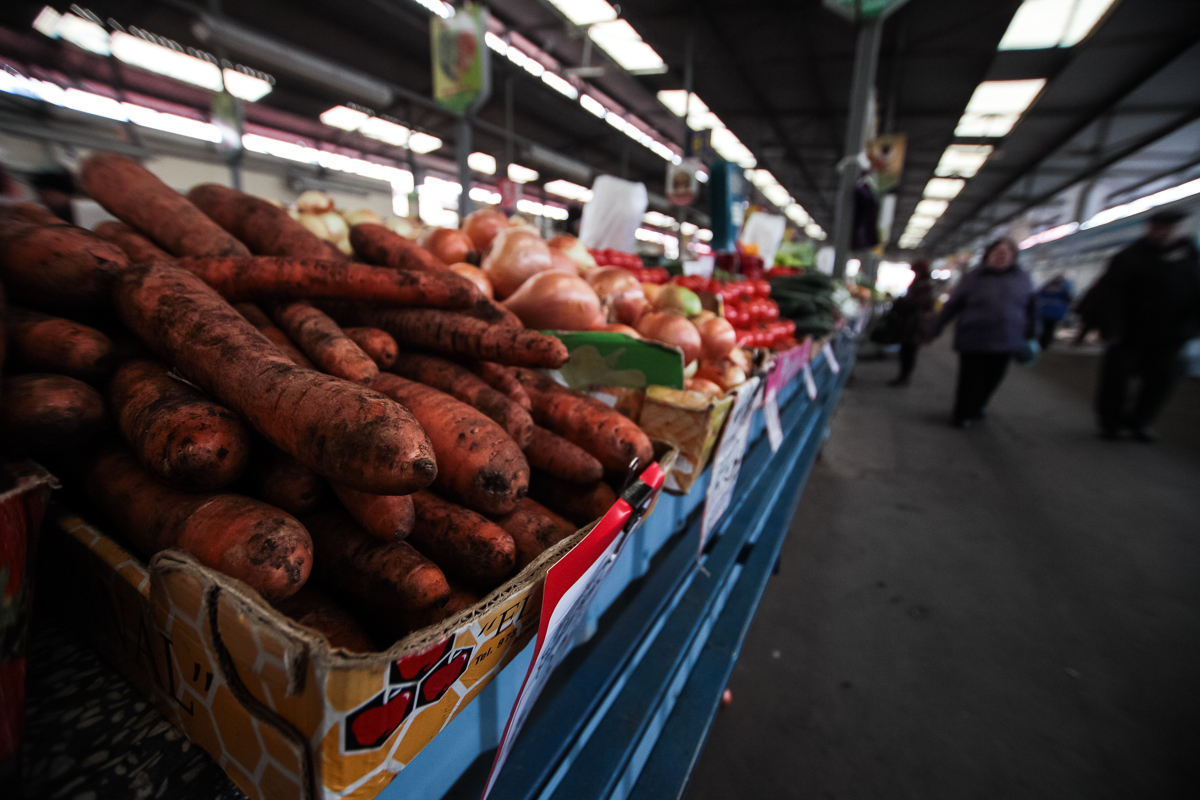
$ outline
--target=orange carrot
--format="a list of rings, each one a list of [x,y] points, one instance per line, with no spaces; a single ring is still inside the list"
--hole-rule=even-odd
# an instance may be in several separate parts
[[[293,363],[306,368],[314,368],[312,362],[295,346],[284,332],[274,325],[270,318],[255,304],[247,302],[233,304],[234,308],[248,321],[282,351]]]
[[[236,412],[269,441],[330,480],[361,490],[381,494],[406,494],[431,483],[436,474],[436,462],[424,431],[406,410],[388,398],[361,385],[298,367],[211,289],[187,271],[163,262],[132,267],[120,277],[115,295],[121,320],[145,343],[218,402]]]
[[[533,430],[533,423],[529,413],[504,395],[491,388],[480,378],[461,365],[434,356],[412,353],[405,353],[398,356],[392,371],[404,377],[427,385],[445,392],[482,412],[503,427],[512,439],[523,449],[528,446]]]
[[[530,443],[523,449],[531,467],[545,471],[568,482],[584,485],[593,484],[603,478],[603,467],[599,461],[586,451],[567,440],[539,426],[534,426]]]
[[[521,499],[515,509],[507,515],[496,519],[496,523],[512,536],[517,549],[517,571],[521,570],[552,545],[572,535],[576,530],[577,526],[533,500],[527,497]]]
[[[269,600],[284,599],[299,590],[306,581],[313,563],[311,540],[303,525],[285,512],[255,500],[234,494],[190,494],[175,490],[155,480],[125,448],[109,450],[94,461],[86,481],[89,495],[142,555],[148,558],[167,548],[176,548],[192,554],[201,563],[244,582]]]
[[[275,320],[287,336],[299,346],[318,368],[325,372],[355,383],[369,384],[379,373],[376,363],[351,340],[333,320],[307,302],[299,301],[277,306],[274,315]]]
[[[325,243],[298,221],[291,218],[287,211],[265,200],[234,189],[216,184],[201,184],[188,191],[188,199],[220,226],[246,245],[254,253],[262,255],[287,256],[298,258],[325,259],[330,255]]]
[[[532,404],[528,394],[515,375],[512,369],[506,366],[487,361],[474,361],[468,366],[489,385],[507,396],[527,411],[532,410]]]
[[[398,354],[398,347],[393,337],[380,329],[368,327],[349,327],[343,331],[353,342],[375,362],[379,369],[388,369],[394,364]]]
[[[527,490],[529,471],[527,461],[516,444],[499,425],[469,406],[433,388],[406,380],[390,373],[381,373],[372,386],[408,409],[426,431],[437,459],[437,477],[433,483],[457,502],[482,513],[493,514],[507,513]]]
[[[81,170],[82,183],[88,194],[116,217],[148,236],[157,244],[173,255],[217,256],[249,254],[247,248],[206,215],[186,198],[132,159],[115,153],[95,153],[83,163]]]
[[[301,517],[317,509],[327,494],[328,483],[313,471],[290,455],[268,445],[264,447],[262,457],[251,474],[255,475],[254,492],[256,497],[297,517]]]
[[[453,273],[433,274],[395,270],[355,263],[281,257],[256,256],[252,257],[180,259],[179,265],[191,271],[229,300],[234,301],[259,297],[305,299],[325,298],[362,300],[403,305],[460,308],[468,307],[481,296],[477,288],[467,280]]]
[[[39,225],[53,225],[66,224],[65,221],[43,207],[28,203],[18,203],[11,205],[0,206],[0,223],[8,221]]]
[[[377,495],[361,492],[334,483],[331,488],[344,507],[359,523],[366,531],[376,538],[387,541],[404,539],[411,531],[414,523],[414,514],[412,500],[408,495],[394,496]]]
[[[538,502],[580,527],[587,525],[603,516],[617,500],[617,495],[605,482],[600,481],[590,486],[582,486],[567,482],[540,471],[534,471],[531,480],[530,496]]]
[[[195,388],[171,376],[162,363],[149,359],[137,359],[123,364],[111,380],[109,398],[120,429],[141,464],[161,481],[187,491],[210,491],[227,486],[240,476],[248,463],[251,447],[251,435],[245,424],[228,410],[210,401]]]
[[[94,232],[101,238],[117,246],[125,252],[131,264],[160,260],[169,260],[172,256],[150,240],[130,226],[122,222],[105,221],[100,223],[95,227]]]
[[[273,603],[275,609],[299,624],[312,629],[324,636],[330,647],[358,653],[376,652],[376,647],[354,617],[334,602],[329,596],[307,584],[303,589],[287,599]]]
[[[449,269],[447,265],[424,248],[382,225],[369,223],[350,226],[350,242],[357,255],[368,263],[394,268],[433,272],[443,272]]]
[[[128,266],[128,259],[121,249],[84,229],[58,221],[54,224],[41,224],[22,221],[30,216],[0,216],[0,278],[14,301],[49,312],[95,312],[107,309],[110,302],[109,293],[115,276]]]
[[[436,563],[447,573],[474,586],[488,590],[500,584],[512,574],[516,561],[516,547],[510,534],[478,514],[441,498],[428,491],[423,490],[412,495],[416,514],[416,522],[408,540],[422,553]]]
[[[99,381],[113,369],[117,357],[111,340],[99,330],[68,320],[10,306],[5,324],[13,364],[26,371],[58,373],[86,381]]]
[[[107,423],[104,402],[100,394],[86,383],[61,375],[36,373],[6,377],[3,402],[0,406],[0,449],[39,457],[82,445],[102,431]]]
[[[363,601],[372,611],[399,619],[403,628],[412,629],[422,627],[447,604],[450,591],[442,570],[406,541],[383,542],[371,536],[344,512],[325,512],[303,518],[313,537],[317,560],[316,571],[317,579]]]
[[[438,353],[475,358],[522,366],[557,368],[567,361],[568,355],[565,345],[556,338],[531,330],[492,325],[469,316],[432,308],[403,308],[362,307],[348,310],[347,317],[355,324],[381,328],[393,336],[399,344],[418,346]]]

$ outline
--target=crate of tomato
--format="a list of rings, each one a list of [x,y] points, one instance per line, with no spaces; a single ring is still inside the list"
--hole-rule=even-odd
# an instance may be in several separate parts
[[[795,322],[780,318],[779,308],[776,302],[770,298],[771,288],[767,280],[746,280],[725,282],[700,276],[676,276],[672,281],[698,293],[704,292],[721,297],[724,317],[736,330],[738,346],[746,348],[769,348],[777,350],[787,349],[794,346]]]
[[[633,273],[640,283],[665,284],[670,278],[668,271],[660,267],[646,268],[640,257],[635,254],[611,249],[588,249],[598,267],[617,267]]]

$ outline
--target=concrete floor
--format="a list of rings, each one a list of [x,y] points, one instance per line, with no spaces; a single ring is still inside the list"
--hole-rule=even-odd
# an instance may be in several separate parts
[[[832,436],[810,480],[782,555],[782,571],[769,585],[731,682],[733,703],[720,711],[687,793],[690,800],[741,798],[1055,798],[1196,798],[1200,787],[1200,381],[1189,381],[1177,392],[1159,427],[1168,438],[1156,446],[1100,442],[1093,433],[1089,398],[1097,359],[1073,351],[1052,352],[1034,369],[1013,367],[981,427],[961,432],[947,426],[956,361],[944,343],[923,352],[912,387],[901,391],[883,385],[896,371],[895,361],[860,361],[832,425]]]

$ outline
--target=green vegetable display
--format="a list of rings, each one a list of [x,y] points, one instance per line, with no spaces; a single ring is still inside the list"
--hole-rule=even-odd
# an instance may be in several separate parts
[[[823,336],[833,331],[836,320],[840,312],[833,295],[838,285],[830,276],[811,268],[799,275],[779,277],[771,280],[771,296],[778,304],[781,316],[795,321],[797,336],[804,335]]]

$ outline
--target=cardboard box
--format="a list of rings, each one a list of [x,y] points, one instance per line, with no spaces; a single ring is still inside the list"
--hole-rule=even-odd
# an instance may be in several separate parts
[[[732,394],[718,399],[701,392],[669,389],[661,386],[652,386],[647,389],[639,424],[651,439],[666,442],[680,450],[675,464],[664,485],[664,490],[677,495],[686,494],[700,477],[714,448],[723,424],[734,402]]]
[[[121,670],[178,729],[207,751],[251,799],[373,798],[522,651],[538,631],[545,572],[605,518],[551,547],[515,576],[475,605],[438,624],[413,633],[381,653],[357,654],[331,649],[324,637],[275,611],[248,587],[176,550],[161,551],[147,564],[76,515],[52,505],[44,534],[54,565],[39,577],[52,584],[43,595],[56,597],[92,646]],[[668,476],[676,454],[670,450],[657,462]]]

